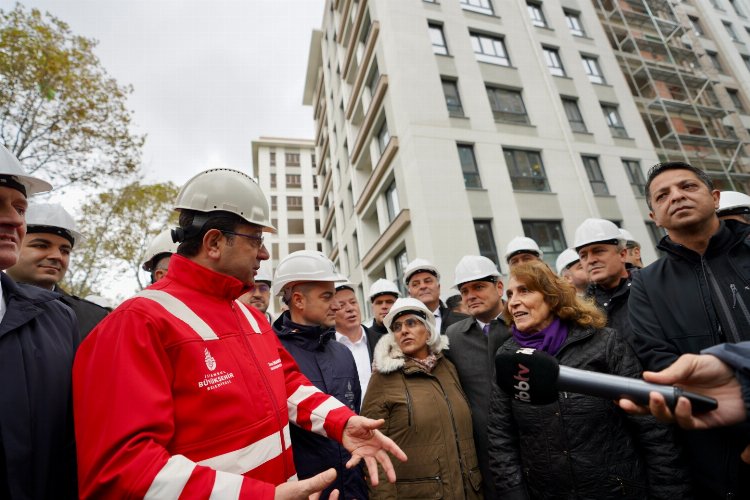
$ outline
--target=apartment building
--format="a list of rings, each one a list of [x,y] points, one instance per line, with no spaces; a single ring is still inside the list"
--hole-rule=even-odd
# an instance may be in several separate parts
[[[417,256],[433,261],[443,273],[443,294],[452,285],[454,265],[463,254],[484,254],[508,271],[502,255],[506,245],[514,236],[527,235],[539,242],[549,263],[573,241],[575,228],[587,217],[604,217],[629,230],[642,244],[646,263],[656,258],[653,244],[662,234],[649,220],[644,195],[646,170],[660,159],[703,157],[696,144],[686,144],[681,130],[671,140],[647,92],[634,98],[634,79],[622,69],[631,56],[644,59],[649,49],[636,45],[628,55],[621,28],[638,1],[604,4],[599,0],[526,1],[456,0],[426,1],[418,0],[327,0],[320,29],[312,33],[303,102],[313,107],[323,249],[363,291],[380,276],[401,283],[405,264]],[[739,152],[731,164],[724,161],[728,148],[740,145],[745,132],[736,113],[728,117],[739,139],[727,146],[713,133],[712,154],[725,162],[710,171],[728,184],[741,182]],[[666,108],[674,128],[684,116],[673,98],[659,94],[660,114]],[[689,104],[703,118],[701,103]],[[748,95],[738,83],[738,95]],[[651,23],[660,29],[660,18]]]
[[[313,142],[309,140],[263,137],[252,142],[253,176],[257,179],[261,188],[269,197],[272,223],[279,231],[275,234],[266,234],[266,244],[271,256],[272,267],[275,271],[278,262],[290,253],[299,250],[322,250],[322,239],[320,235],[320,219],[318,207],[318,185],[315,173],[317,168]]]

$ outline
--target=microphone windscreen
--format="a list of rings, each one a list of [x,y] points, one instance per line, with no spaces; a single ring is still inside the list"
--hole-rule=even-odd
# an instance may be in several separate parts
[[[543,352],[528,348],[522,348],[511,354],[504,353],[497,354],[495,358],[496,380],[499,387],[508,394],[521,401],[533,404],[548,404],[556,401],[558,396],[557,381],[559,373],[559,364],[555,358]]]

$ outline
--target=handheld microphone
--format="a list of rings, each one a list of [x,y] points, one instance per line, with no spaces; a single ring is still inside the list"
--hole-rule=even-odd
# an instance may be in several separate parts
[[[529,348],[522,348],[511,354],[498,354],[495,359],[497,385],[505,392],[518,400],[538,405],[551,403],[557,400],[559,391],[566,391],[614,400],[627,399],[644,406],[648,405],[650,392],[656,392],[663,395],[669,408],[673,411],[680,396],[690,399],[693,414],[705,413],[716,409],[718,405],[716,399],[682,390],[678,387],[648,383],[643,380],[577,369],[559,365],[557,359],[541,351]]]

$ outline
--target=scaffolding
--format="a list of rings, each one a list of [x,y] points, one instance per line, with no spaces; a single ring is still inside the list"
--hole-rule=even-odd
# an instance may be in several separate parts
[[[663,0],[595,0],[594,5],[661,161],[685,161],[706,170],[719,188],[750,192],[750,142],[743,141],[735,131],[741,122],[699,39],[692,31],[690,20],[682,5]],[[747,138],[743,128],[740,133]]]

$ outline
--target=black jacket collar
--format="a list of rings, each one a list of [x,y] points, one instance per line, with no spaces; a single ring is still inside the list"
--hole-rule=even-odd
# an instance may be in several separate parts
[[[274,323],[273,327],[280,339],[297,345],[307,350],[315,350],[322,349],[335,335],[335,327],[308,326],[295,323],[291,319],[289,311],[285,311]]]
[[[726,254],[731,248],[740,243],[750,236],[750,225],[744,224],[738,221],[730,220],[720,222],[719,230],[710,238],[708,246],[703,255],[706,259]],[[696,252],[680,244],[674,242],[666,235],[659,243],[658,248],[666,252],[671,256],[682,258],[694,262],[700,262],[702,256]]]

